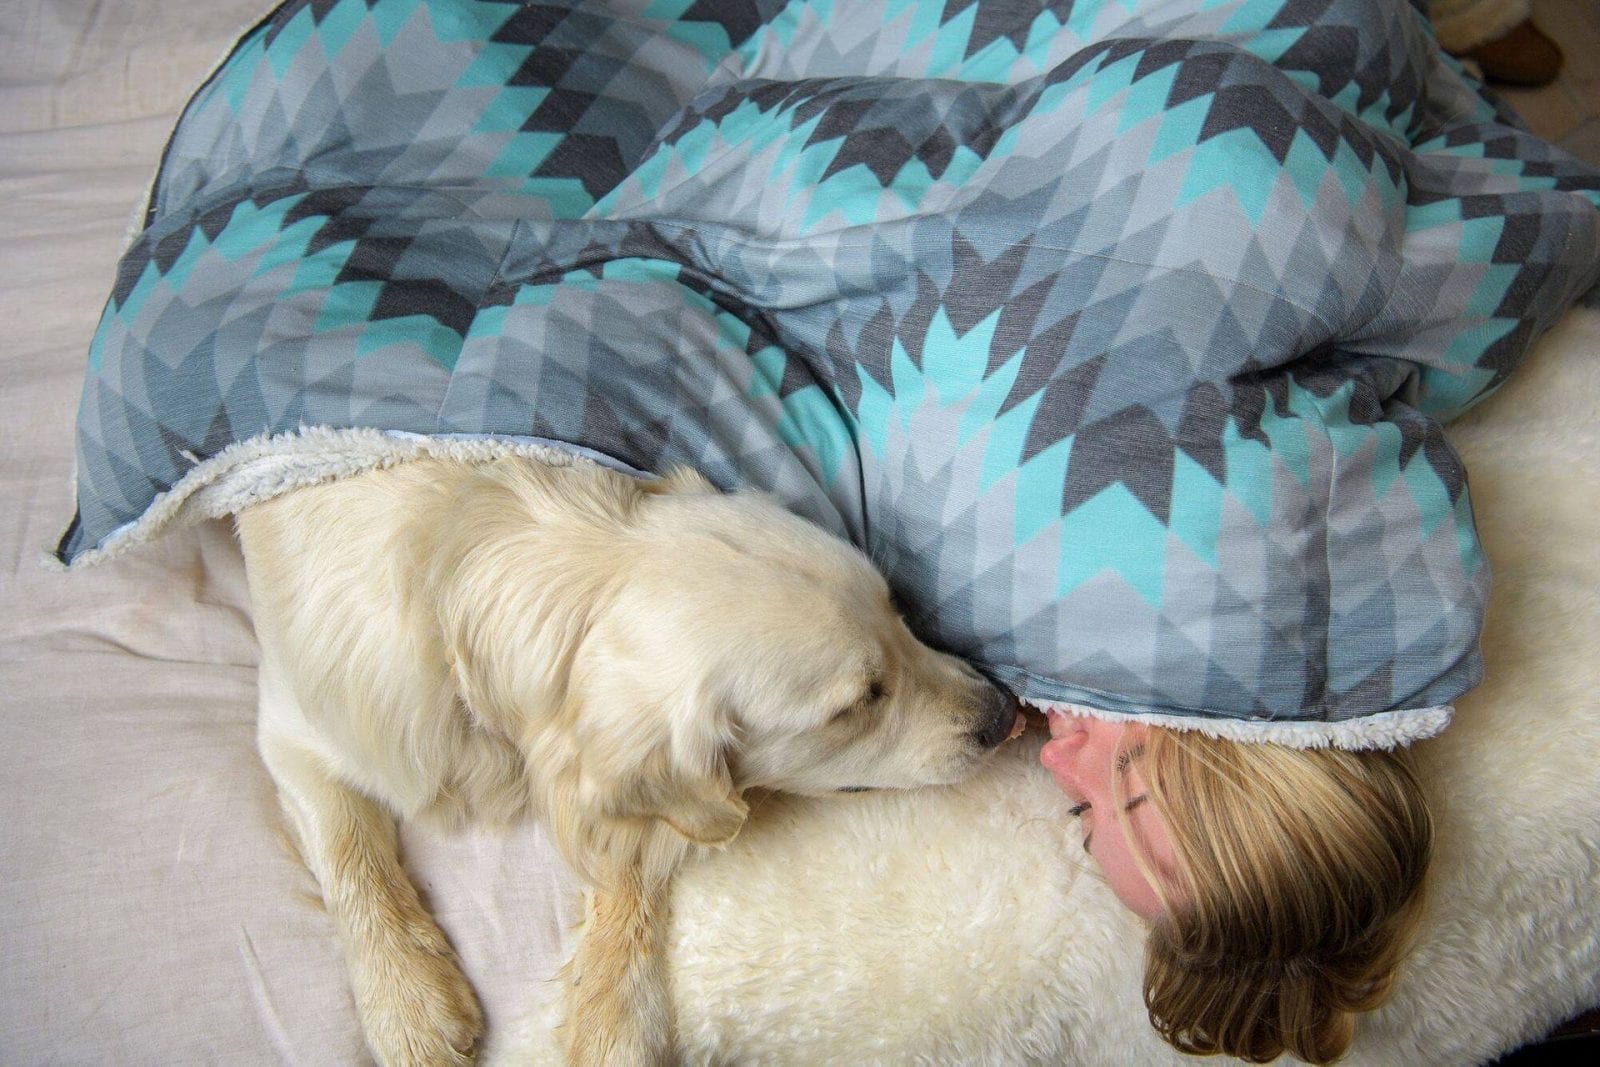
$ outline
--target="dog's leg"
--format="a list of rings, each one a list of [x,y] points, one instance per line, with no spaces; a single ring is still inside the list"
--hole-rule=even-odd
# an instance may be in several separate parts
[[[302,857],[319,884],[325,905],[341,933],[354,994],[369,1046],[382,1065],[453,1065],[471,1063],[482,1024],[481,1009],[445,936],[423,906],[399,859],[396,823],[377,803],[339,782],[315,753],[280,727],[285,715],[298,716],[297,707],[267,707],[270,701],[294,700],[275,680],[269,663],[262,663],[260,752],[278,787],[280,800]]]
[[[622,875],[614,887],[590,893],[585,929],[564,975],[567,1004],[563,1029],[570,1067],[653,1067],[674,1062],[661,929],[669,897],[665,885],[645,885],[635,871]]]

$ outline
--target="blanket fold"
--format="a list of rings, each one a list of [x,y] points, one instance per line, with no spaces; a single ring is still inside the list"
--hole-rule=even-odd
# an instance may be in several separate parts
[[[1417,11],[1380,0],[966,0],[628,0],[575,4],[447,0],[293,0],[250,31],[183,112],[92,346],[80,417],[78,517],[58,548],[64,562],[97,559],[190,518],[224,513],[297,485],[417,454],[578,456],[641,475],[689,464],[726,488],[759,488],[863,547],[884,570],[922,635],[990,671],[1024,700],[1292,744],[1391,745],[1435,732],[1481,671],[1476,647],[1488,581],[1462,468],[1439,425],[1494,390],[1541,333],[1600,278],[1600,175],[1523,130],[1440,52]]]

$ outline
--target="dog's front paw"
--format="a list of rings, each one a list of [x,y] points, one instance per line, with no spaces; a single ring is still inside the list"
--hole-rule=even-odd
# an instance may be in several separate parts
[[[384,1067],[458,1067],[474,1063],[483,1021],[482,1010],[443,934],[434,928],[430,936],[421,936],[404,945],[393,945],[360,961],[355,968],[355,992],[370,1048]]]

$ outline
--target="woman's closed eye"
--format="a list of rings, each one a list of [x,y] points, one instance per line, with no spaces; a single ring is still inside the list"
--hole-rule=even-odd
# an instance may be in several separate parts
[[[1132,798],[1125,803],[1123,810],[1128,813],[1149,800],[1149,795],[1145,792]],[[1094,806],[1089,802],[1085,801],[1070,808],[1068,814],[1074,817],[1080,816]]]
[[[1148,794],[1142,793],[1127,801],[1123,809],[1125,813],[1132,811],[1149,800]],[[1093,805],[1086,801],[1075,805],[1069,809],[1069,815],[1077,817],[1092,809]],[[1090,847],[1093,837],[1093,833],[1086,834],[1083,843],[1084,851],[1090,851]]]

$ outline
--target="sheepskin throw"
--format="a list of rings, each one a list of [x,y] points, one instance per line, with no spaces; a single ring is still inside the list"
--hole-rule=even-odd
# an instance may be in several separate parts
[[[1539,334],[1600,277],[1600,175],[1517,127],[1439,50],[1419,12],[1389,0],[632,0],[558,4],[488,0],[294,0],[250,31],[190,103],[175,132],[92,346],[80,417],[78,517],[58,549],[65,562],[102,556],[189,518],[223,513],[298,485],[418,454],[582,456],[639,475],[688,464],[723,486],[762,488],[868,551],[924,636],[986,669],[1023,699],[1291,743],[1389,745],[1439,730],[1451,700],[1476,683],[1486,579],[1462,467],[1438,427],[1500,383]]]

